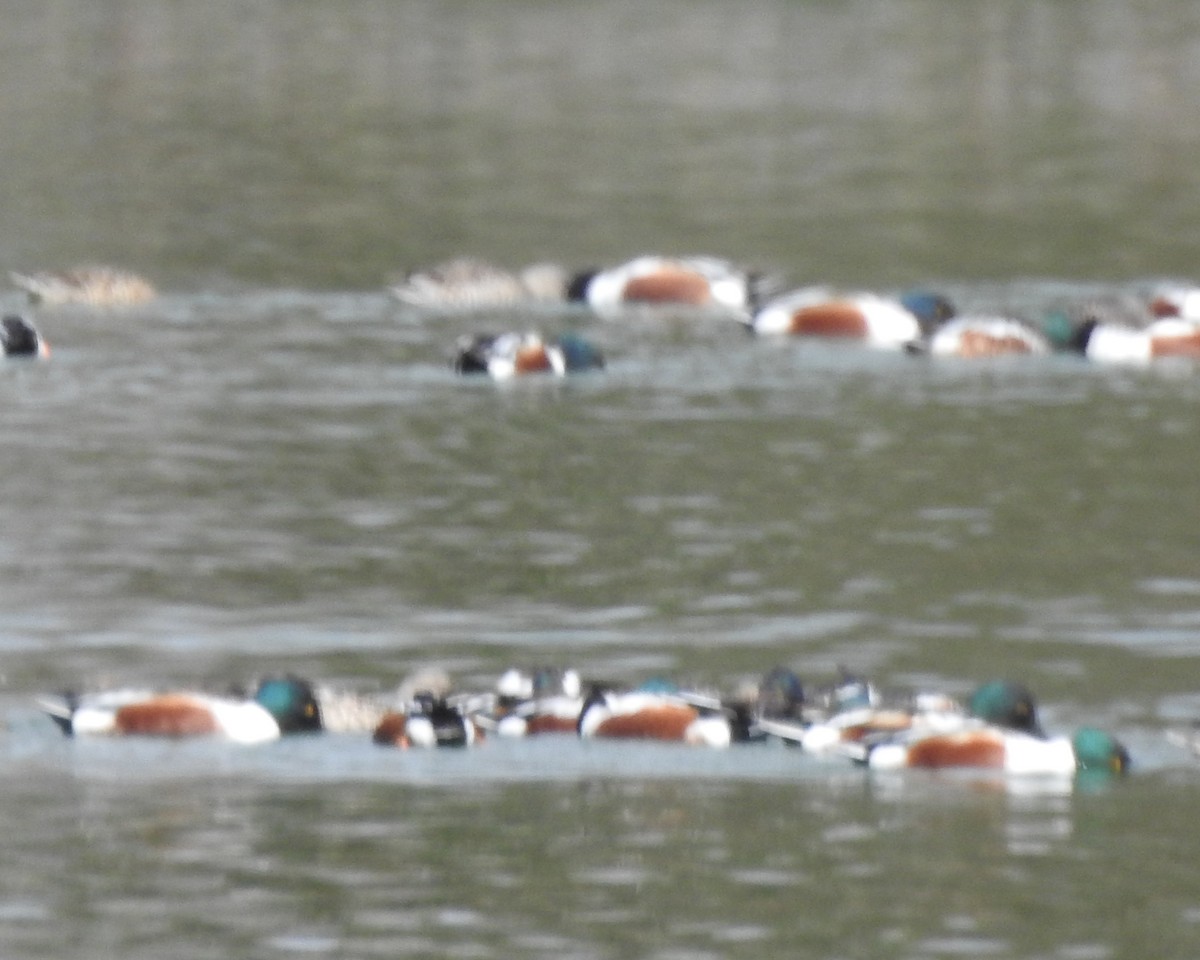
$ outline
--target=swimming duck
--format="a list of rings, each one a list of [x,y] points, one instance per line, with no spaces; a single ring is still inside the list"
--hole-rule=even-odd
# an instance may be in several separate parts
[[[1156,318],[1175,317],[1190,320],[1200,320],[1200,287],[1179,285],[1161,287],[1150,299],[1149,312]]]
[[[1062,310],[1052,311],[1045,319],[1043,327],[1052,345],[1059,349],[1080,354],[1092,361],[1104,364],[1146,366],[1156,360],[1167,358],[1200,359],[1200,319],[1172,312],[1176,308],[1165,306],[1165,301],[1149,305],[1127,297],[1109,296],[1095,298]]]
[[[558,376],[605,367],[602,352],[588,341],[574,333],[567,333],[555,339],[546,340],[538,333],[505,333],[497,335],[487,334],[462,337],[459,341],[453,364],[455,371],[462,374],[486,374],[499,381],[534,373],[549,373]]]
[[[25,319],[16,315],[6,315],[0,322],[0,355],[8,357],[24,357],[47,358],[50,353],[49,346],[34,327]]]
[[[990,725],[1026,733],[1039,737],[1045,737],[1037,711],[1036,701],[1028,687],[1021,683],[1005,679],[986,681],[974,690],[967,702],[967,714],[971,717]]]
[[[59,272],[41,272],[33,274],[11,273],[10,278],[17,287],[26,291],[31,302],[55,305],[74,303],[92,306],[124,306],[144,303],[154,299],[158,295],[152,284],[137,274],[104,266],[82,266],[70,270]]]
[[[409,274],[399,283],[389,288],[392,295],[405,304],[418,308],[462,312],[540,302],[560,302],[565,298],[568,278],[565,268],[550,262],[531,265],[515,273],[483,260],[471,258],[455,258]]]
[[[376,744],[403,748],[414,747],[432,748],[469,746],[481,738],[475,725],[459,706],[445,697],[427,692],[417,694],[406,710],[390,711],[384,715],[373,733],[373,740]]]
[[[1040,737],[1027,732],[982,724],[976,727],[948,733],[932,733],[901,737],[870,746],[865,763],[873,769],[928,768],[959,768],[992,769],[1015,775],[1070,775],[1080,771],[1095,771],[1119,774],[1127,771],[1130,763],[1128,752],[1116,739],[1106,732],[1093,728],[1082,728],[1071,737]]]
[[[578,672],[572,669],[561,671],[541,669],[529,675],[515,669],[506,672],[497,683],[497,705],[490,718],[476,717],[478,721],[490,724],[500,736],[517,737],[556,733],[575,734],[583,705],[581,680]]]
[[[197,736],[218,736],[240,743],[258,743],[276,739],[283,734],[315,732],[323,729],[321,712],[312,687],[307,681],[292,677],[264,679],[258,686],[253,699],[221,696],[189,691],[155,692],[140,690],[111,691],[84,697],[69,694],[57,699],[43,698],[40,702],[43,709],[67,736],[115,735],[179,738]]]
[[[923,341],[913,342],[913,351],[940,357],[980,358],[1013,355],[1038,355],[1050,353],[1051,348],[1048,339],[1028,324],[1013,318],[983,315],[956,317],[939,326]]]
[[[710,309],[742,316],[752,310],[763,295],[771,289],[773,281],[763,275],[748,271],[727,260],[708,256],[680,257],[645,255],[611,268],[581,272],[570,281],[567,291],[567,300],[583,303],[602,316],[617,317],[633,305],[680,306]]]
[[[704,746],[723,747],[750,739],[750,717],[741,709],[723,707],[718,700],[659,689],[639,689],[623,692],[616,692],[594,685],[585,700],[578,719],[578,733],[584,738],[635,739],[672,741]]]
[[[916,342],[954,315],[954,306],[942,295],[914,290],[896,299],[869,293],[837,294],[825,288],[811,287],[793,291],[767,302],[746,324],[753,333],[769,335],[789,335],[858,341],[870,346],[894,349],[903,349]]]
[[[1200,322],[1176,317],[1158,319],[1141,329],[1103,323],[1096,320],[1088,320],[1078,330],[1068,345],[1092,361],[1108,364],[1146,365],[1155,360],[1166,358],[1200,360]]]

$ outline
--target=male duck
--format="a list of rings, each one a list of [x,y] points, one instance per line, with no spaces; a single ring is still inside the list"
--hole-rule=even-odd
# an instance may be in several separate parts
[[[1129,755],[1123,746],[1110,734],[1094,728],[1082,728],[1072,737],[1041,737],[1025,732],[981,724],[976,728],[947,733],[933,733],[899,738],[870,746],[865,761],[871,769],[927,768],[992,769],[1015,775],[1070,775],[1080,771],[1098,771],[1120,774],[1129,768]]]
[[[727,260],[714,257],[675,257],[645,255],[608,269],[585,271],[575,276],[568,285],[567,296],[568,301],[583,303],[602,316],[615,317],[634,305],[695,307],[743,316],[753,309],[761,297],[772,286],[772,281],[760,274],[748,271]]]
[[[726,747],[735,742],[743,742],[751,739],[751,721],[748,713],[741,707],[726,707],[714,698],[678,692],[672,688],[660,689],[654,684],[630,691],[616,692],[594,685],[585,700],[578,719],[578,734],[584,738],[635,739],[670,741],[710,747]]]
[[[1104,771],[1120,774],[1129,768],[1129,755],[1123,746],[1110,734],[1090,727],[1082,728],[1072,737],[1048,736],[1042,728],[1032,693],[1022,684],[1007,680],[993,680],[979,686],[968,700],[965,718],[939,729],[915,725],[890,737],[867,740],[861,760],[874,769],[895,769],[904,767],[993,769],[1020,775],[1068,775],[1080,771]]]
[[[793,291],[767,302],[746,324],[756,334],[816,337],[857,341],[870,346],[893,349],[902,349],[917,341],[954,315],[954,306],[942,295],[915,290],[895,299],[868,293],[838,295],[825,288],[811,287]]]
[[[418,693],[406,710],[388,711],[380,721],[373,733],[373,743],[403,748],[416,747],[428,748],[469,746],[481,738],[481,734],[472,721],[456,704],[452,704],[447,698],[426,692]]]
[[[34,327],[25,319],[16,315],[6,315],[0,322],[0,355],[7,357],[47,358],[50,353],[49,346]]]
[[[545,263],[534,264],[514,273],[489,262],[472,258],[456,258],[408,274],[402,282],[391,287],[389,292],[401,302],[413,307],[456,312],[467,312],[484,309],[508,307],[540,302],[561,302],[565,298],[568,279],[566,270],[557,264]]]
[[[506,672],[497,683],[497,706],[489,721],[500,736],[517,737],[556,733],[575,734],[583,704],[581,678],[574,669],[560,671],[541,669],[530,675],[514,669]]]
[[[285,734],[320,731],[323,727],[320,708],[310,683],[296,677],[268,678],[259,683],[253,700],[186,691],[159,693],[129,690],[107,692],[81,698],[72,694],[56,699],[45,698],[40,702],[43,708],[67,736],[115,735],[178,738],[197,736],[216,736],[247,744],[274,740]]]
[[[82,266],[62,272],[41,272],[33,274],[10,273],[12,282],[27,293],[31,302],[55,305],[74,303],[92,306],[126,306],[144,303],[154,299],[158,294],[150,282],[134,273],[103,266]]]
[[[506,333],[498,335],[485,334],[460,338],[453,363],[455,371],[461,374],[486,374],[499,381],[536,373],[547,373],[559,376],[594,369],[603,369],[605,361],[602,352],[588,341],[574,333],[567,333],[555,339],[546,340],[536,333]]]
[[[1132,305],[1123,300],[1109,298],[1090,301],[1068,311],[1055,311],[1047,317],[1044,325],[1048,338],[1056,347],[1081,354],[1088,359],[1101,364],[1134,365],[1144,366],[1162,358],[1200,359],[1200,319],[1187,316],[1180,307],[1175,313],[1161,302],[1147,310],[1142,304]]]
[[[1048,339],[1028,324],[1016,319],[998,316],[967,316],[954,318],[937,327],[927,339],[919,344],[914,343],[913,352],[923,352],[935,357],[988,358],[1000,356],[1049,354],[1051,348]]]
[[[1177,285],[1161,287],[1151,298],[1148,309],[1152,315],[1159,318],[1174,317],[1190,320],[1200,320],[1200,287]]]

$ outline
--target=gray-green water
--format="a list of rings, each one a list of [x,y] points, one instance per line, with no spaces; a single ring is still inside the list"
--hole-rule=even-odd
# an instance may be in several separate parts
[[[632,328],[565,313],[432,319],[409,314],[382,292],[390,272],[466,252],[514,265],[549,255],[578,266],[660,249],[751,259],[790,278],[881,288],[936,281],[964,305],[1027,309],[1197,271],[1199,12],[1190,5],[1104,2],[708,3],[63,3],[11,4],[0,55],[0,268],[31,269],[100,260],[144,271],[166,291],[160,302],[128,312],[39,311],[52,361],[0,366],[0,694],[1,954],[7,957],[691,957],[1195,957],[1200,934],[1195,762],[1163,733],[1200,715],[1196,476],[1200,383],[1192,371],[1102,371],[1068,359],[971,365],[753,340],[728,323],[667,317]],[[466,754],[401,754],[343,736],[238,751],[217,744],[67,743],[33,709],[34,693],[80,683],[225,683],[279,668],[381,690],[430,662],[481,685],[510,665],[547,662],[618,680],[659,672],[719,684],[785,661],[819,682],[842,664],[897,687],[935,685],[961,694],[983,676],[1015,675],[1039,692],[1047,726],[1108,725],[1130,744],[1137,768],[1126,782],[1063,791],[956,778],[877,778],[770,748],[719,753],[579,743],[490,743]],[[456,335],[484,326],[582,326],[610,355],[603,375],[504,388],[454,379],[446,362]]]

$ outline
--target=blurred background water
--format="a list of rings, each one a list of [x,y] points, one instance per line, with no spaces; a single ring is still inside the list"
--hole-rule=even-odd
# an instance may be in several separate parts
[[[100,260],[144,272],[165,294],[137,310],[40,309],[34,316],[55,348],[51,362],[0,367],[0,707],[4,709],[0,950],[5,956],[686,957],[1194,957],[1200,914],[1193,836],[1194,760],[1163,734],[1200,716],[1196,477],[1200,387],[1191,370],[1103,371],[1068,359],[969,365],[749,339],[732,323],[669,316],[631,327],[553,311],[448,318],[414,315],[384,292],[392,274],[464,253],[515,266],[546,257],[585,267],[652,251],[729,255],[803,282],[885,289],[933,282],[965,305],[1038,314],[1052,304],[1197,275],[1200,9],[1185,3],[917,0],[901,3],[247,2],[16,0],[0,37],[0,269],[34,270]],[[1052,730],[1090,722],[1116,729],[1135,754],[1129,781],[1069,790],[957,778],[878,778],[771,749],[719,753],[567,742],[490,744],[465,754],[410,755],[337,736],[240,751],[216,744],[68,743],[35,711],[33,695],[67,686],[165,682],[222,685],[278,669],[381,691],[428,663],[485,686],[507,666],[542,662],[630,682],[654,673],[721,685],[785,662],[819,682],[844,665],[898,689],[932,685],[961,695],[987,676],[1016,676],[1036,689]],[[509,325],[582,326],[610,357],[603,375],[505,388],[455,379],[447,359],[458,334]]]

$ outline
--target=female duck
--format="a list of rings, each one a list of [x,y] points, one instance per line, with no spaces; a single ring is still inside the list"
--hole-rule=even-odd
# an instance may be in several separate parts
[[[84,266],[61,272],[43,272],[32,274],[10,273],[11,280],[17,287],[26,291],[31,302],[56,305],[76,303],[91,306],[126,306],[144,303],[154,299],[157,295],[155,288],[146,280],[137,274],[102,266]]]
[[[457,258],[411,273],[400,283],[390,288],[392,295],[405,304],[421,309],[460,312],[516,306],[540,302],[550,303],[564,301],[567,284],[567,272],[559,265],[547,263],[534,264],[514,273],[486,261],[470,258]]]

